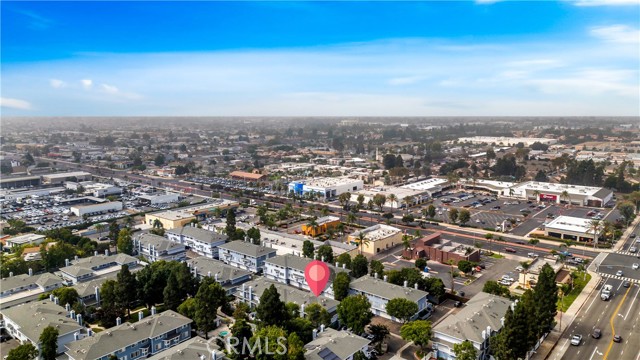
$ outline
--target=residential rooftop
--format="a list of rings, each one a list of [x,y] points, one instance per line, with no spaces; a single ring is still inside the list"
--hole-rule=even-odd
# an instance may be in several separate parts
[[[264,292],[272,285],[276,288],[280,296],[280,300],[286,303],[292,302],[301,305],[307,306],[315,303],[319,304],[328,311],[334,311],[339,303],[339,301],[323,296],[317,297],[308,291],[299,289],[279,282],[269,280],[257,279],[243,284],[242,286],[247,290],[250,286],[255,297],[260,298]],[[242,297],[241,293],[236,292],[236,296],[241,298]]]
[[[285,268],[293,269],[304,272],[308,264],[314,260],[312,259],[294,255],[288,254],[284,255],[279,255],[266,260],[264,264],[271,264]],[[348,272],[348,269],[338,268],[331,264],[327,264],[328,267],[336,273],[339,272]]]
[[[228,265],[221,261],[208,258],[203,256],[199,256],[186,261],[187,265],[192,269],[197,269],[198,275],[215,277],[217,274],[217,281],[221,283],[233,282],[235,280],[243,277],[250,276],[254,273],[229,265]]]
[[[187,225],[180,228],[166,230],[166,234],[167,233],[189,237],[205,243],[218,243],[222,241],[225,241],[229,238],[225,235],[204,229],[196,227],[196,226]]]
[[[459,312],[448,316],[433,328],[433,332],[442,333],[461,341],[468,340],[478,343],[483,343],[482,332],[490,327],[492,331],[499,331],[502,326],[502,320],[508,308],[513,302],[506,298],[482,292],[480,292],[469,300]]]
[[[363,276],[359,278],[352,280],[350,284],[350,289],[352,289],[362,293],[366,293],[390,300],[396,298],[405,298],[412,301],[417,302],[428,295],[427,292],[413,288],[412,285],[408,287],[399,286],[370,276]]]
[[[276,253],[276,249],[272,249],[259,245],[255,245],[249,242],[247,242],[240,240],[232,241],[228,243],[219,246],[218,248],[227,250],[256,258],[267,255],[271,253]]]
[[[305,345],[305,359],[310,360],[344,360],[349,358],[354,354],[369,344],[370,340],[361,337],[346,331],[340,331],[325,327],[324,331],[318,333],[315,339]]]
[[[135,240],[139,242],[139,243],[142,248],[146,248],[153,247],[156,251],[163,252],[168,252],[173,250],[177,248],[184,248],[184,245],[171,241],[161,236],[149,233],[143,233],[135,237]]]
[[[2,310],[2,315],[6,318],[11,319],[19,328],[20,332],[29,338],[33,343],[39,343],[39,338],[44,328],[51,326],[57,329],[60,336],[75,332],[80,330],[84,327],[79,325],[77,321],[70,318],[65,308],[48,300],[42,300],[40,301],[18,305],[17,306]]]

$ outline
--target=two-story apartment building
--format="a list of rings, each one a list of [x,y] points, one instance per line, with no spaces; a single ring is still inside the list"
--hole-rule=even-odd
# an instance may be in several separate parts
[[[229,265],[256,273],[261,273],[264,269],[266,260],[275,256],[276,256],[276,250],[259,245],[255,245],[249,242],[241,241],[233,241],[218,247],[220,260]]]
[[[322,327],[320,332],[314,332],[312,341],[305,345],[306,350],[305,355],[305,360],[324,360],[328,359],[337,360],[352,360],[357,352],[362,351],[366,353],[370,340],[364,338],[349,332],[336,330]]]
[[[205,340],[204,338],[197,336],[148,358],[146,360],[230,360],[226,355],[214,341],[210,340]]]
[[[185,261],[193,274],[201,279],[205,277],[212,277],[227,290],[228,295],[232,295],[237,287],[242,283],[251,280],[252,272],[248,270],[240,269],[234,266],[228,265],[221,261],[202,256]]]
[[[122,265],[128,265],[130,270],[138,266],[138,259],[129,255],[120,253],[115,255],[95,255],[91,257],[77,259],[72,261],[67,259],[66,266],[60,269],[63,278],[73,284],[120,271]]]
[[[337,322],[337,306],[339,302],[331,298],[323,296],[317,297],[310,292],[289,286],[279,282],[266,280],[253,280],[242,284],[242,286],[237,288],[235,294],[237,301],[245,303],[253,308],[259,305],[262,294],[272,285],[276,288],[280,296],[280,300],[286,303],[292,302],[300,306],[301,317],[305,316],[305,307],[314,303],[320,304],[332,316],[331,323]]]
[[[477,359],[484,360],[489,359],[490,347],[490,338],[500,331],[503,325],[504,317],[508,308],[512,305],[512,301],[506,298],[486,293],[480,292],[469,300],[460,312],[448,316],[433,328],[433,348],[438,359],[452,360],[456,359],[453,349],[454,345],[469,340],[477,350],[478,355]]]
[[[133,238],[134,250],[139,255],[141,255],[151,262],[162,260],[169,261],[182,261],[186,259],[186,248],[184,244],[171,241],[161,236],[148,233],[144,233],[138,235]]]
[[[63,281],[58,277],[50,273],[45,273],[37,275],[33,275],[33,271],[30,269],[28,274],[17,275],[2,279],[0,289],[0,309],[4,309],[13,306],[27,302],[37,300],[40,295],[63,286]]]
[[[405,282],[405,286],[401,286],[389,283],[383,280],[368,276],[363,276],[350,282],[349,294],[354,295],[365,295],[371,304],[371,310],[374,315],[384,317],[398,322],[402,321],[389,315],[386,310],[386,306],[389,301],[396,298],[404,298],[416,303],[418,306],[418,313],[428,307],[427,297],[428,293],[414,287],[410,287]]]
[[[107,275],[82,282],[78,282],[71,287],[75,289],[78,294],[78,301],[85,306],[99,306],[100,295],[100,291],[102,284],[108,280],[115,280],[117,276],[117,273],[112,273]]]
[[[66,345],[67,349],[66,354],[70,360],[108,360],[113,354],[120,360],[134,360],[147,357],[156,354],[191,339],[191,326],[192,320],[171,310],[168,310],[159,314],[153,314],[134,323],[121,323],[111,328]]]
[[[310,291],[310,288],[305,279],[305,271],[306,267],[313,259],[306,258],[287,254],[278,256],[268,259],[265,263],[265,267],[264,276],[268,279],[272,280],[305,290]],[[349,270],[343,267],[338,268],[330,264],[327,264],[332,274],[333,279],[338,272],[349,272]],[[333,299],[333,290],[332,283],[329,283],[327,287],[322,294]]]
[[[29,342],[39,349],[39,339],[43,329],[49,326],[55,327],[59,332],[57,344],[57,352],[61,353],[65,351],[65,345],[78,339],[85,334],[85,329],[83,325],[81,315],[74,319],[69,311],[63,307],[49,300],[40,300],[35,302],[20,305],[7,309],[1,311],[5,324],[5,328],[10,335],[24,344]]]
[[[228,236],[193,226],[184,226],[178,228],[166,231],[165,235],[168,240],[181,244],[200,255],[212,258],[219,258],[219,254],[218,247],[226,243]]]

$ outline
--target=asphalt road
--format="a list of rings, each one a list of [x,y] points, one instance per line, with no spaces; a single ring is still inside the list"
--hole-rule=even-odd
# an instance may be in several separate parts
[[[614,253],[609,253],[600,264],[595,264],[597,270],[603,277],[612,278],[618,280],[640,283],[640,269],[636,270],[632,270],[632,264],[636,263],[640,264],[640,257]],[[622,276],[616,276],[617,271],[622,271]]]
[[[610,278],[603,278],[576,316],[575,320],[556,345],[566,349],[562,359],[571,360],[579,359],[592,360],[640,360],[640,354],[640,303],[638,299],[640,292],[640,286],[634,284],[628,288],[622,287],[622,280]],[[606,284],[613,285],[613,298],[607,302],[600,299],[600,290]],[[570,346],[570,339],[575,333],[583,336],[582,343],[578,346]],[[590,336],[597,327],[602,331],[601,339],[595,339]],[[613,334],[621,335],[622,343],[613,343]]]

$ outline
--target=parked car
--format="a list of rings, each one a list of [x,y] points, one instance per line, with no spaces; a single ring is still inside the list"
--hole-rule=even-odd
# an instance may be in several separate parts
[[[633,246],[629,248],[629,250],[631,253],[635,253],[639,250],[634,246]]]

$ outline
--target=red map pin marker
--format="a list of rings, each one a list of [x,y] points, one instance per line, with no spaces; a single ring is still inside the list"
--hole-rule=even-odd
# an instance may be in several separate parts
[[[312,292],[317,296],[319,296],[325,288],[327,284],[330,277],[330,271],[327,265],[323,262],[318,260],[314,260],[307,265],[305,269],[305,278]]]

